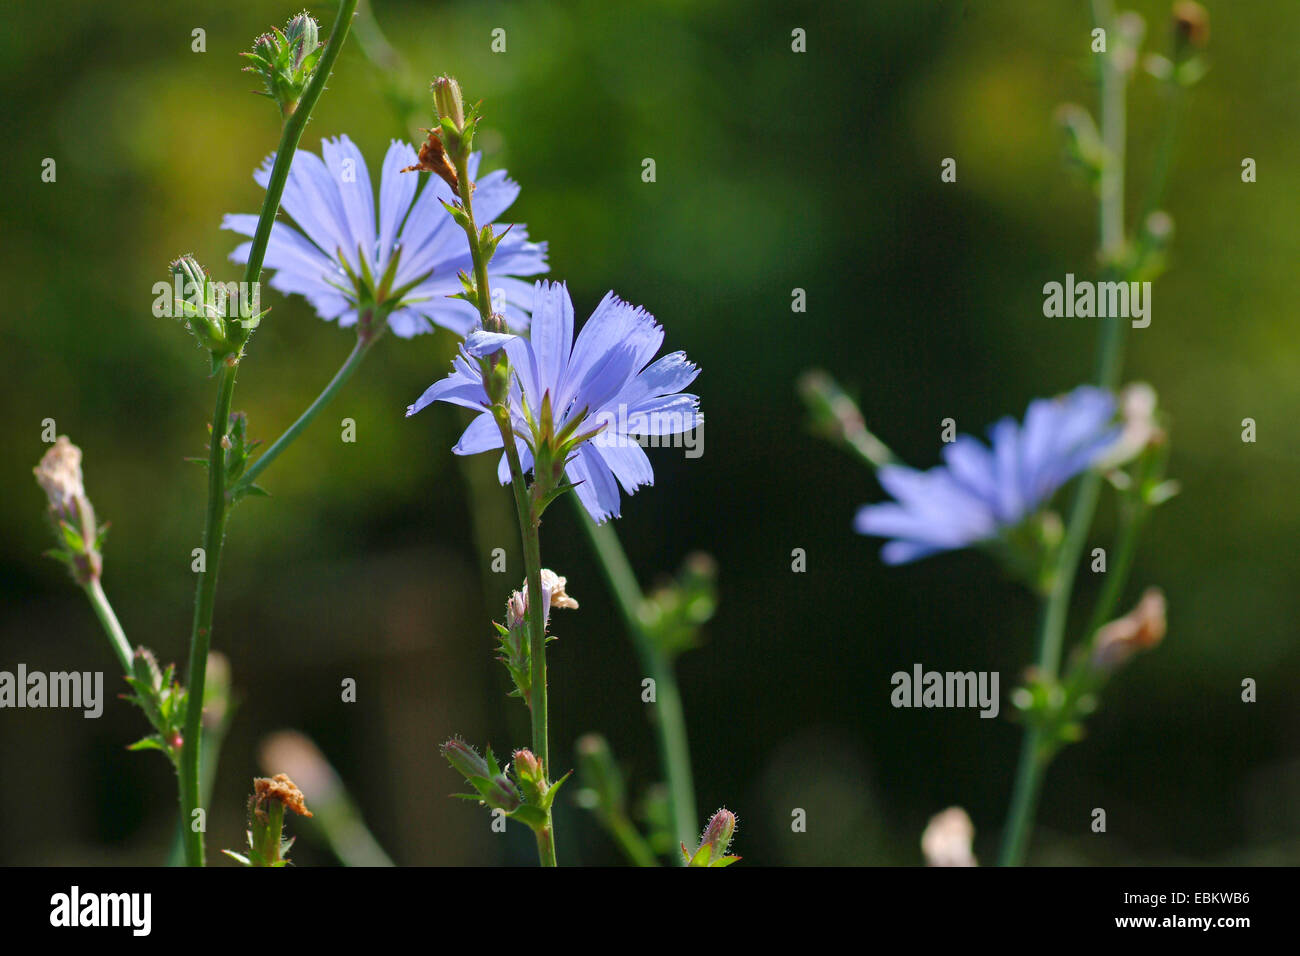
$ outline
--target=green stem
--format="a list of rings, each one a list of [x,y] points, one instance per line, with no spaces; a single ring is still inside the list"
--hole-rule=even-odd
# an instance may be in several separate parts
[[[1081,479],[1074,496],[1064,540],[1057,556],[1044,600],[1037,649],[1036,668],[1043,679],[1054,680],[1059,672],[1069,605],[1077,569],[1098,502],[1102,476],[1098,471],[1087,471]],[[1112,51],[1099,57],[1098,69],[1101,105],[1102,138],[1106,157],[1099,204],[1099,247],[1104,271],[1112,270],[1124,246],[1124,188],[1126,113],[1125,89],[1126,75],[1116,67]],[[1032,726],[1026,728],[999,860],[1001,866],[1021,865],[1027,849],[1039,792],[1049,755],[1044,752],[1041,732]],[[1117,315],[1104,318],[1099,340],[1095,381],[1098,386],[1113,390],[1119,381],[1126,319]],[[1111,0],[1092,0],[1093,24],[1113,33],[1114,18]]]
[[[133,662],[134,653],[128,640],[103,589],[99,577],[93,577],[84,588],[85,592],[110,641],[113,649],[121,664],[126,675],[130,676],[134,675]]]
[[[340,0],[340,9],[325,48],[309,83],[296,109],[285,121],[273,168],[268,183],[260,218],[251,245],[244,277],[245,284],[250,286],[259,280],[271,230],[289,174],[290,164],[308,120],[328,81],[329,75],[347,37],[358,0]]]
[[[1096,632],[1114,616],[1130,572],[1140,531],[1144,524],[1147,509],[1139,503],[1130,503],[1121,517],[1121,526],[1112,550],[1111,565],[1106,574],[1102,589],[1087,627],[1083,633],[1083,640],[1091,641]]]
[[[547,780],[550,772],[548,730],[548,711],[545,637],[546,615],[541,584],[540,517],[533,508],[519,455],[507,402],[508,395],[494,396],[494,416],[502,435],[521,534],[527,578],[529,640],[531,664],[529,707],[532,725],[532,751],[541,762]],[[474,268],[477,305],[483,328],[495,327],[491,311],[487,266],[473,212],[472,199],[473,186],[468,175],[468,149],[461,149],[454,158],[461,202],[465,215],[464,230],[467,236]],[[557,866],[551,811],[547,808],[546,823],[536,831],[539,855],[542,866]],[[506,361],[504,355],[493,356],[492,361]]]
[[[550,814],[549,809],[547,813],[548,819],[547,824],[535,831],[535,833],[539,856],[543,866],[552,867],[557,866],[554,842],[553,826],[550,821]]]
[[[218,572],[228,510],[223,441],[226,435],[238,364],[237,360],[222,365],[218,374],[218,393],[212,421],[208,466],[209,476],[208,508],[203,539],[206,566],[197,583],[188,672],[188,699],[180,764],[180,797],[187,866],[204,865],[204,837],[194,826],[194,811],[200,808],[201,725],[204,690]],[[285,121],[243,278],[247,288],[257,284],[293,157],[311,113],[322,92],[345,41],[358,0],[341,0],[339,13],[312,78],[296,110]],[[237,339],[242,347],[251,331],[244,326]]]
[[[204,844],[202,831],[195,828],[195,810],[200,808],[200,770],[202,706],[218,573],[228,511],[225,484],[225,451],[222,441],[227,432],[237,366],[222,365],[219,373],[218,394],[212,420],[208,467],[209,486],[207,515],[203,539],[204,568],[197,583],[187,685],[189,696],[184,727],[180,766],[180,794],[187,866],[204,866]]]
[[[644,597],[615,530],[609,523],[596,524],[574,496],[573,500],[581,523],[588,535],[617,603],[646,675],[656,682],[655,726],[663,772],[666,778],[674,833],[678,842],[690,844],[697,838],[698,820],[696,813],[689,743],[681,698],[672,663],[653,642],[640,617]],[[679,853],[671,857],[686,865]]]
[[[624,814],[614,814],[606,817],[604,821],[606,828],[630,862],[637,867],[659,867],[659,861],[641,834]],[[675,858],[681,854],[673,854]]]
[[[359,335],[356,344],[345,362],[325,388],[302,414],[248,469],[236,484],[235,489],[251,485],[262,472],[294,441],[299,437],[349,380],[376,340],[377,336],[365,338]]]

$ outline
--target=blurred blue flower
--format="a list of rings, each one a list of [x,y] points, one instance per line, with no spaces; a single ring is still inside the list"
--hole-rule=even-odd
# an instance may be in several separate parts
[[[440,204],[456,198],[447,183],[430,176],[417,198],[420,176],[398,172],[418,161],[411,145],[393,140],[384,159],[380,186],[378,223],[366,161],[348,136],[322,140],[323,159],[303,149],[295,153],[281,204],[298,228],[277,220],[271,231],[264,267],[276,271],[269,285],[283,293],[304,295],[320,317],[349,327],[357,322],[358,306],[377,306],[397,336],[407,338],[441,325],[463,336],[476,324],[477,310],[467,301],[447,297],[462,292],[458,272],[473,273],[467,237]],[[488,269],[493,289],[505,294],[497,308],[513,328],[526,328],[531,307],[532,285],[515,277],[547,272],[545,243],[529,243],[525,228],[515,225],[501,241]],[[476,218],[499,234],[505,227],[493,223],[515,200],[520,188],[499,169],[477,180],[480,153],[469,157],[469,172],[473,181]],[[221,227],[248,236],[255,234],[257,215],[229,214]],[[274,158],[272,154],[253,177],[265,189]],[[229,257],[237,263],[247,263],[251,242],[244,242]]]
[[[885,465],[876,472],[882,486],[896,501],[861,507],[855,518],[855,529],[863,534],[892,538],[881,551],[886,564],[903,564],[937,552],[962,548],[996,538],[1037,511],[1064,483],[1096,462],[1117,440],[1122,429],[1114,423],[1116,403],[1110,392],[1084,385],[1061,397],[1031,401],[1022,426],[1008,416],[989,428],[991,448],[965,434],[943,447],[944,464],[925,472],[898,465]]]
[[[513,374],[509,402],[522,468],[528,472],[534,462],[533,443],[548,438],[541,427],[543,396],[549,396],[552,419],[551,436],[568,434],[581,439],[566,457],[564,471],[586,509],[598,523],[620,515],[619,484],[629,494],[654,480],[651,465],[638,440],[688,433],[704,421],[697,396],[680,392],[697,377],[699,369],[680,351],[665,356],[646,367],[663,341],[664,331],[649,313],[608,293],[574,340],[574,312],[565,284],[537,282],[530,338],[478,330],[469,336],[448,377],[434,384],[406,411],[409,417],[437,400],[481,411],[452,450],[462,456],[504,447],[499,429],[487,407],[489,400],[477,360],[504,348]],[[503,485],[511,480],[504,453],[497,473]]]

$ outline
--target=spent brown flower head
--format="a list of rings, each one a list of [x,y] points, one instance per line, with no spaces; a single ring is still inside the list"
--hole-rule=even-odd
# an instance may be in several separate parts
[[[269,778],[254,778],[254,811],[258,813],[264,812],[261,808],[267,800],[277,800],[286,808],[304,817],[314,816],[306,807],[303,795],[287,774],[281,773]]]
[[[419,150],[416,165],[406,167],[399,171],[403,173],[415,171],[434,173],[444,180],[454,191],[459,191],[459,180],[455,169],[450,162],[437,130],[422,130],[428,134],[426,140]]]

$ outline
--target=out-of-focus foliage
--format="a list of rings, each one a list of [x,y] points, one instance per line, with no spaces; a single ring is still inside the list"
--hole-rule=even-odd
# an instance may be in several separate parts
[[[1043,319],[1041,285],[1092,270],[1096,212],[1085,183],[1063,166],[1052,112],[1061,101],[1093,103],[1085,4],[974,0],[841,3],[709,2],[377,2],[377,17],[405,65],[380,73],[349,43],[302,143],[347,132],[377,167],[390,138],[430,125],[427,81],[450,72],[483,107],[487,167],[506,166],[524,188],[510,215],[528,223],[585,316],[608,288],[652,311],[698,364],[708,435],[702,459],[652,449],[657,483],[627,501],[618,528],[645,585],[701,549],[718,561],[718,607],[702,645],[679,659],[700,805],[737,811],[746,862],[919,862],[920,830],[933,812],[960,802],[975,820],[977,856],[989,858],[1005,812],[1018,729],[965,711],[892,710],[888,675],[901,668],[1000,669],[1004,687],[1030,657],[1034,607],[977,556],[962,553],[890,570],[849,526],[855,507],[881,494],[862,465],[805,431],[795,377],[817,365],[855,389],[872,430],[909,462],[933,464],[943,417],[968,431],[1089,376],[1095,321]],[[206,358],[176,321],[151,317],[152,288],[178,254],[191,252],[221,279],[237,279],[221,214],[256,211],[262,198],[251,172],[276,143],[277,113],[254,95],[238,52],[299,8],[251,1],[10,4],[0,38],[6,128],[0,355],[0,668],[103,669],[111,687],[116,666],[84,601],[46,549],[41,497],[31,478],[46,417],[84,449],[86,489],[112,526],[103,580],[132,639],[181,664],[194,594],[189,555],[201,535],[203,474],[182,459],[203,451],[213,395]],[[1161,585],[1170,605],[1167,641],[1115,678],[1089,733],[1049,774],[1036,859],[1111,862],[1297,861],[1300,727],[1295,473],[1300,364],[1294,317],[1294,264],[1300,256],[1296,32],[1300,5],[1212,3],[1211,71],[1191,97],[1166,204],[1177,224],[1168,273],[1155,286],[1152,326],[1131,335],[1127,370],[1157,386],[1174,436],[1169,472],[1185,491],[1151,522],[1132,586]],[[244,502],[231,521],[214,641],[229,656],[238,699],[209,818],[209,846],[239,846],[258,739],[284,725],[316,738],[397,863],[531,860],[526,827],[495,837],[475,809],[444,799],[456,785],[436,747],[457,732],[506,752],[528,739],[485,624],[523,575],[507,493],[490,484],[491,462],[456,462],[448,451],[465,422],[451,409],[405,421],[403,408],[445,370],[455,342],[444,335],[382,342],[337,402],[261,481],[274,497]],[[174,826],[171,770],[123,749],[142,732],[135,709],[112,700],[98,722],[64,711],[0,711],[0,820],[20,820],[37,780],[56,830],[0,826],[0,862],[152,862],[163,858]],[[601,729],[640,792],[657,774],[636,660],[571,513],[552,508],[544,530],[545,559],[583,600],[560,625],[550,659],[553,762],[566,771],[579,733]],[[251,437],[272,440],[335,373],[353,338],[301,303],[270,293],[235,394]],[[562,862],[617,861],[596,822],[561,795],[556,818]],[[1154,157],[1160,102],[1148,77],[1131,93],[1131,204]],[[1163,37],[1168,4],[1141,0],[1153,42]],[[403,121],[389,104],[394,89],[425,111]],[[1088,810],[1107,807],[1110,833],[1088,833]],[[294,858],[301,865],[332,860],[305,839]],[[491,574],[489,548],[507,548],[509,572]],[[1239,702],[1244,677],[1259,680],[1259,703]],[[939,182],[943,157],[958,159],[957,183]],[[1242,158],[1258,161],[1258,183],[1240,182]],[[357,679],[357,703],[340,702],[340,681]],[[1258,422],[1258,443],[1240,442],[1244,417]],[[356,420],[356,444],[339,441],[342,418]],[[792,809],[807,810],[807,833],[791,833]],[[791,549],[806,549],[807,573],[791,572]],[[806,290],[807,313],[791,313],[792,289]],[[791,52],[792,29],[807,31],[807,53]],[[57,161],[57,182],[41,182],[44,158]],[[494,28],[506,30],[506,53],[490,51]],[[642,182],[642,159],[655,159],[656,182]],[[310,6],[326,30],[333,9]],[[1084,571],[1081,602],[1098,587]]]

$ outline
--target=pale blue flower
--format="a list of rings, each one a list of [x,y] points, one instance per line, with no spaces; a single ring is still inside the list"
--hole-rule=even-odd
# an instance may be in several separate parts
[[[944,464],[923,472],[897,465],[882,466],[877,473],[880,483],[896,501],[865,506],[856,514],[855,529],[862,534],[891,538],[882,550],[882,559],[889,564],[902,564],[940,551],[960,549],[996,538],[1039,510],[1064,483],[1096,462],[1116,441],[1122,429],[1114,423],[1117,405],[1111,393],[1086,385],[1058,398],[1034,400],[1029,406],[1022,426],[1008,416],[989,428],[990,447],[965,434],[943,448]]]
[[[298,228],[280,220],[273,224],[264,267],[276,271],[269,284],[280,292],[305,296],[320,317],[349,327],[357,322],[358,303],[375,304],[388,314],[388,324],[398,336],[405,338],[442,326],[464,336],[477,321],[477,310],[467,301],[447,297],[463,291],[457,273],[473,271],[467,236],[440,204],[455,200],[452,189],[437,176],[398,172],[416,162],[416,151],[407,143],[392,141],[383,162],[377,218],[373,190],[364,157],[347,136],[322,140],[323,159],[303,149],[295,152],[281,206]],[[529,243],[526,229],[516,224],[502,240],[488,268],[492,288],[504,294],[503,312],[512,328],[526,328],[531,308],[532,284],[516,278],[547,272],[545,243]],[[480,154],[469,157],[476,220],[500,233],[506,228],[494,222],[515,200],[520,188],[499,169],[477,179]],[[223,219],[224,228],[252,237],[259,217],[233,213]],[[253,177],[265,189],[274,159],[271,155]],[[251,241],[238,245],[229,258],[246,264]],[[400,257],[387,288],[378,288],[395,255]]]
[[[664,332],[649,313],[608,293],[574,339],[574,309],[565,285],[540,281],[536,286],[530,337],[475,331],[469,337],[448,376],[431,386],[407,411],[408,416],[439,400],[480,411],[452,451],[466,455],[504,447],[498,426],[486,407],[489,401],[477,359],[504,348],[512,370],[510,408],[516,435],[528,436],[539,419],[544,396],[549,396],[555,433],[571,426],[573,435],[591,435],[574,448],[565,463],[565,474],[588,511],[598,523],[620,514],[619,484],[630,495],[640,486],[654,483],[653,469],[638,440],[688,433],[702,423],[698,396],[680,392],[697,377],[699,369],[678,351],[647,365],[662,343]],[[532,467],[533,451],[521,436],[516,441],[524,471]],[[504,453],[498,470],[503,485],[511,480]]]

